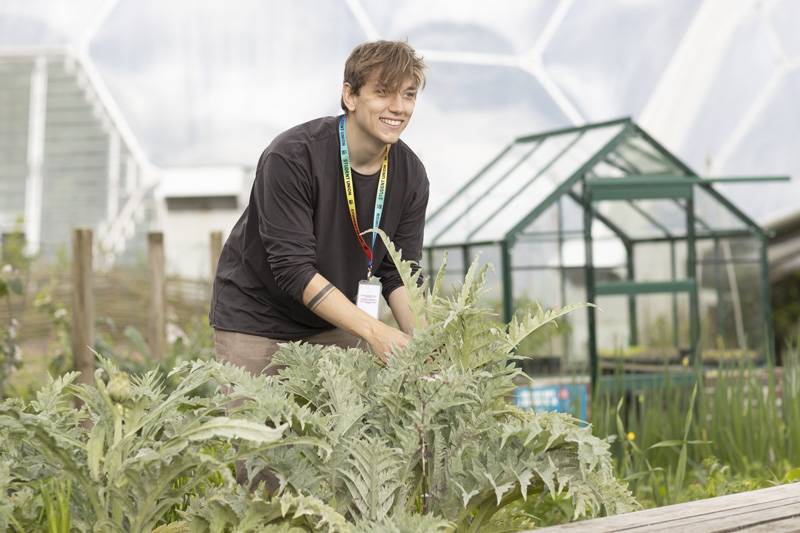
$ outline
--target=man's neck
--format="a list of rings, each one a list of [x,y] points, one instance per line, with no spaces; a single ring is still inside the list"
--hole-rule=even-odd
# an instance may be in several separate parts
[[[380,170],[387,145],[374,142],[374,139],[366,139],[359,135],[360,131],[355,127],[351,127],[351,121],[346,122],[346,134],[351,168],[363,175],[371,175],[376,173]]]

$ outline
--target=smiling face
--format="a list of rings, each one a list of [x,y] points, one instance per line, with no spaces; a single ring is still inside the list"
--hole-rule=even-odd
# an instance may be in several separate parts
[[[396,87],[389,87],[379,80],[379,71],[375,70],[370,75],[356,94],[349,83],[344,83],[342,99],[347,109],[348,123],[348,144],[362,147],[369,150],[383,149],[384,145],[396,143],[409,122],[414,110],[417,92],[417,84],[412,77]]]

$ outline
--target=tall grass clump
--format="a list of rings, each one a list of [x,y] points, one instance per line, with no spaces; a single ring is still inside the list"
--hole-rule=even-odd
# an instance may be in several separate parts
[[[754,489],[800,479],[800,373],[797,345],[789,345],[783,367],[775,367],[769,357],[764,365],[756,365],[752,360],[722,361],[715,369],[703,369],[698,363],[677,372],[667,370],[634,381],[618,367],[614,374],[598,381],[599,386],[592,399],[591,411],[595,434],[610,441],[616,475],[630,483],[629,488],[644,506],[656,506]]]

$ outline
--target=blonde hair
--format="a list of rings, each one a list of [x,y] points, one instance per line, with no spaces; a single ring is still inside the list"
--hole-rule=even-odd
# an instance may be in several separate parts
[[[414,89],[424,89],[426,80],[424,70],[429,68],[423,61],[422,57],[417,55],[414,49],[405,41],[393,41],[380,40],[361,44],[355,47],[345,63],[344,78],[343,83],[349,83],[353,93],[357,95],[373,71],[377,70],[380,82],[388,88],[397,90],[401,89],[401,85],[409,78],[414,79]],[[342,98],[341,105],[343,110],[348,111]]]

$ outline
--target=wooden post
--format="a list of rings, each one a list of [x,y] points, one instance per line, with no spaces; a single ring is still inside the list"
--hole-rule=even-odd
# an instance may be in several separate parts
[[[88,228],[78,228],[73,230],[73,253],[72,276],[73,289],[72,308],[72,345],[74,369],[81,374],[75,381],[89,385],[94,385],[94,355],[91,349],[94,345],[94,326],[95,318],[93,285],[92,244],[92,230]]]
[[[213,231],[211,235],[210,269],[211,275],[210,279],[213,287],[213,283],[215,276],[217,267],[223,244],[222,239],[222,231]]]
[[[150,302],[149,317],[149,345],[151,357],[156,361],[164,361],[166,354],[166,288],[164,266],[165,262],[163,232],[150,232],[148,236],[149,291]]]

